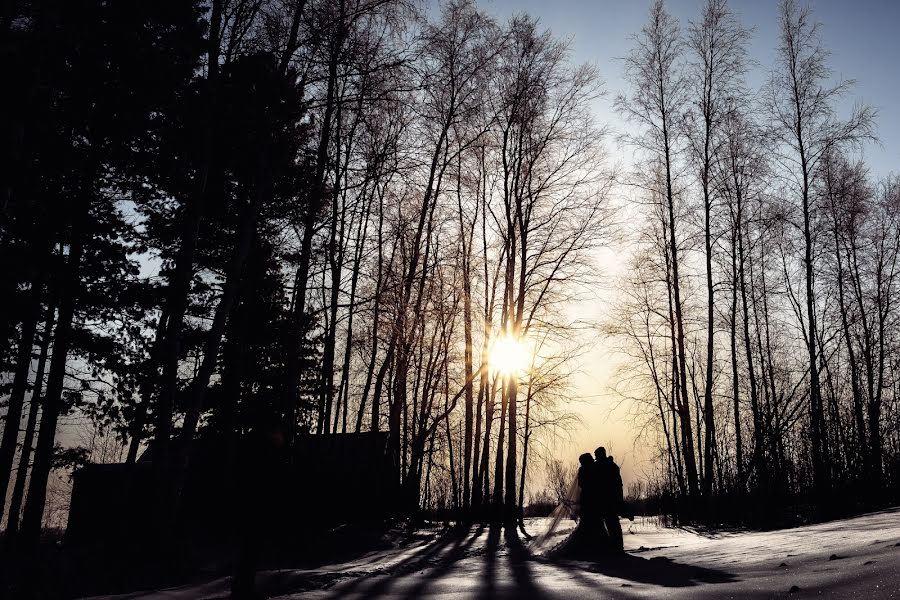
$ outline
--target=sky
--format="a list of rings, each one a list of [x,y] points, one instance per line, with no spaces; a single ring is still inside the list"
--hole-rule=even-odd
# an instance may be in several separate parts
[[[856,101],[875,107],[880,143],[867,146],[863,152],[874,178],[900,172],[900,110],[896,109],[900,90],[900,0],[808,0],[826,46],[831,53],[828,62],[836,79],[852,79],[857,82],[839,107],[839,114],[847,114]],[[557,36],[570,40],[573,63],[594,62],[606,83],[607,94],[595,104],[597,122],[619,133],[625,128],[612,106],[616,94],[626,90],[622,59],[632,47],[631,38],[644,25],[652,0],[479,0],[479,5],[501,21],[516,13],[530,13]],[[584,426],[570,433],[570,439],[556,446],[557,457],[574,462],[580,452],[591,451],[600,444],[608,446],[621,466],[626,485],[649,469],[649,454],[625,408],[610,390],[616,379],[617,355],[610,341],[598,336],[582,359],[582,369],[575,381],[573,409],[581,415]],[[748,55],[757,63],[748,74],[748,82],[757,88],[767,81],[774,64],[778,42],[778,0],[732,0],[731,5],[745,26],[754,29]],[[605,277],[605,285],[594,300],[577,308],[598,322],[608,317],[607,309],[617,273],[622,269],[621,248],[606,247],[597,259]],[[666,6],[683,27],[700,16],[704,0],[668,0]],[[610,143],[611,160],[626,165],[630,162],[631,150]]]
[[[900,17],[900,0],[809,0],[817,20],[821,22],[825,45],[832,52],[829,62],[836,76],[857,81],[844,107],[846,113],[855,101],[867,102],[877,110],[881,145],[871,145],[864,151],[874,177],[900,171],[900,110],[895,109],[900,92],[900,35],[896,32]],[[652,0],[478,0],[478,5],[502,22],[515,13],[530,13],[557,36],[570,40],[573,63],[591,62],[597,65],[608,93],[595,104],[597,122],[612,129],[608,144],[611,161],[627,166],[632,150],[616,146],[613,138],[625,128],[612,106],[615,95],[625,90],[622,60],[631,48],[631,36],[639,32],[645,21]],[[581,358],[581,369],[574,381],[572,410],[581,416],[583,425],[568,432],[570,436],[551,449],[557,457],[575,465],[578,454],[605,444],[621,466],[625,483],[640,478],[650,466],[648,449],[638,438],[636,427],[628,416],[627,406],[610,390],[617,377],[618,357],[613,343],[599,335],[589,334],[587,351]],[[778,0],[732,0],[731,4],[746,27],[755,28],[748,53],[758,64],[748,76],[751,85],[760,86],[773,66],[778,37]],[[579,318],[599,323],[608,318],[608,310],[617,279],[626,263],[621,247],[609,246],[600,251],[597,261],[604,279],[594,298],[573,308]],[[683,25],[699,16],[704,0],[667,0],[667,8]],[[155,273],[159,264],[154,259],[142,261],[143,274]]]
[[[866,154],[874,176],[900,171],[900,110],[895,109],[900,93],[900,0],[808,0],[815,19],[822,24],[821,32],[826,46],[831,52],[829,63],[836,77],[856,80],[856,84],[847,100],[847,108],[856,100],[871,105],[878,111],[878,128],[881,134],[881,147],[871,147]],[[624,89],[622,57],[631,49],[631,37],[639,32],[646,20],[651,0],[480,0],[479,5],[502,21],[515,13],[527,13],[540,19],[541,23],[559,37],[570,39],[573,62],[595,62],[606,82],[607,96],[598,106],[598,120],[619,129],[620,122],[611,106],[616,93]],[[750,75],[751,84],[764,82],[774,64],[778,35],[778,0],[732,0],[731,5],[746,27],[754,29],[748,53],[758,64]],[[699,17],[704,0],[667,0],[666,7],[683,26]]]

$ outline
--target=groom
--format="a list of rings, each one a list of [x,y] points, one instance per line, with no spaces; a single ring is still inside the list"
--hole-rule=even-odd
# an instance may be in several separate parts
[[[613,460],[613,456],[607,456],[605,447],[598,447],[595,451],[594,475],[595,487],[594,499],[596,503],[595,512],[602,520],[609,535],[612,549],[618,552],[623,552],[623,535],[619,519],[619,511],[623,503],[623,486],[619,467]]]

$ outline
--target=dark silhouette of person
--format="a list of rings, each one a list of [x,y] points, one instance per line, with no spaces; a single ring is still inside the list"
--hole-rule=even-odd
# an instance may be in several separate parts
[[[621,476],[619,466],[615,463],[612,454],[605,457],[605,466],[608,479],[607,483],[609,487],[607,498],[613,503],[612,508],[621,514],[621,509],[624,502],[623,482]],[[597,450],[605,454],[605,449],[601,447]],[[602,461],[598,455],[597,462]]]
[[[571,535],[554,553],[560,556],[566,556],[579,559],[593,559],[604,550],[606,533],[602,523],[602,516],[597,510],[598,505],[597,500],[599,490],[597,486],[596,467],[594,460],[590,453],[585,453],[579,456],[579,465],[577,479],[580,490],[580,504],[578,525]]]
[[[578,483],[581,491],[580,500],[580,518],[582,522],[594,524],[599,518],[598,503],[598,481],[595,474],[595,463],[593,457],[588,453],[583,453],[579,458]]]
[[[611,549],[617,552],[622,552],[624,548],[623,537],[619,516],[623,503],[623,486],[619,467],[614,461],[612,456],[607,456],[605,447],[598,447],[595,451],[595,471],[597,475],[597,511],[609,537]]]
[[[554,555],[586,560],[592,560],[605,553],[608,545],[606,531],[603,525],[603,515],[599,512],[600,502],[600,492],[597,465],[588,451],[577,458],[580,465],[578,469],[579,504],[578,519],[578,525],[569,537],[557,548],[553,550]]]

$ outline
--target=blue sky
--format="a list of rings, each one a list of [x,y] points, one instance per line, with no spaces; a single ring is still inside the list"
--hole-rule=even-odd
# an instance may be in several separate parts
[[[900,0],[808,0],[815,17],[821,24],[825,46],[832,52],[828,63],[836,76],[857,81],[844,107],[846,113],[856,100],[874,106],[878,112],[877,126],[881,145],[871,145],[864,151],[872,174],[881,177],[891,172],[900,173],[900,42]],[[615,94],[624,88],[621,57],[627,54],[631,46],[630,36],[639,32],[646,19],[651,0],[480,0],[479,5],[502,20],[518,12],[526,12],[538,18],[557,35],[571,39],[574,61],[596,63],[607,84],[608,95],[598,106],[598,119],[616,129],[622,126],[611,107]],[[733,0],[731,5],[746,27],[755,28],[749,54],[759,64],[750,75],[751,84],[764,82],[773,65],[778,41],[778,0]],[[704,0],[667,0],[668,10],[677,17],[683,26],[700,14]]]

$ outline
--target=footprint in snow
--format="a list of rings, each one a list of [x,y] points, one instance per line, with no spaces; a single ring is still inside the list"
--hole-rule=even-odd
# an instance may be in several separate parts
[[[789,594],[793,594],[799,592],[800,590],[799,586],[793,585],[788,591]]]

